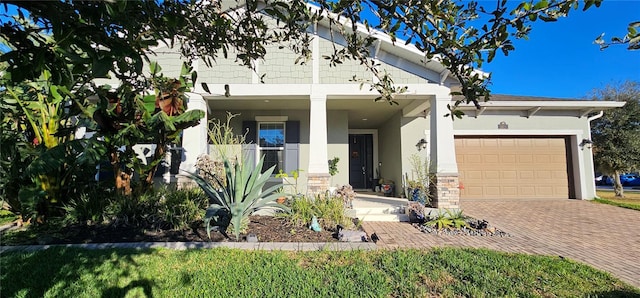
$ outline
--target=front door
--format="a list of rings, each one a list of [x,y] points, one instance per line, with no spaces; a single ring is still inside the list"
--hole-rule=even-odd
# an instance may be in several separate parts
[[[373,169],[373,134],[349,134],[349,184],[355,189],[372,189]]]

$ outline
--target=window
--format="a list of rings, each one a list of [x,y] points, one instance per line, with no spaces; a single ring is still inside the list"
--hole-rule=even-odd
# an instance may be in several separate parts
[[[259,156],[264,156],[264,161],[262,171],[264,171],[275,165],[274,173],[278,173],[282,169],[284,172],[283,161],[284,157],[285,135],[285,124],[280,122],[278,123],[269,122],[265,123],[259,123],[258,136],[258,144]]]

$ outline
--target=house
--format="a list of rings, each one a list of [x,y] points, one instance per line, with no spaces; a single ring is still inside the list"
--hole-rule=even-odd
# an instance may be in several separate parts
[[[440,208],[457,208],[461,199],[522,199],[539,198],[590,199],[595,196],[594,173],[590,141],[590,121],[602,115],[601,111],[622,106],[619,102],[594,101],[495,95],[478,110],[472,106],[463,106],[466,116],[456,120],[446,117],[448,104],[452,103],[451,89],[459,85],[442,65],[423,56],[416,48],[399,43],[393,44],[388,36],[378,33],[373,56],[379,63],[379,68],[392,74],[395,83],[408,88],[406,92],[396,97],[397,105],[373,101],[379,94],[350,80],[355,75],[361,78],[373,77],[356,62],[348,60],[332,68],[322,56],[329,54],[333,46],[328,28],[319,23],[313,31],[312,59],[304,65],[293,64],[297,55],[276,46],[270,47],[264,60],[255,62],[257,73],[228,59],[220,58],[212,69],[197,60],[193,66],[198,72],[198,83],[189,95],[188,108],[207,110],[207,119],[225,119],[227,112],[240,114],[231,121],[236,133],[246,133],[248,144],[241,149],[250,156],[249,162],[257,162],[258,156],[265,156],[265,163],[285,172],[300,169],[299,188],[311,192],[322,191],[333,185],[351,184],[355,189],[373,189],[379,178],[395,183],[397,196],[404,178],[411,175],[411,157],[416,155],[429,159],[435,194],[435,205]],[[183,170],[193,171],[197,156],[214,152],[207,140],[207,120],[183,132]],[[160,53],[156,60],[169,76],[178,74],[182,63],[177,49],[155,49]],[[339,157],[338,174],[330,177],[327,160]],[[267,74],[262,84],[257,72]]]

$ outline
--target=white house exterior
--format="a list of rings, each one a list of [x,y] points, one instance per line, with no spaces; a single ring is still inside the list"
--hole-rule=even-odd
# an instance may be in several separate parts
[[[294,65],[295,55],[275,46],[268,49],[265,59],[255,62],[257,72],[266,74],[263,84],[255,72],[233,61],[220,58],[215,66],[210,68],[197,60],[193,66],[198,73],[198,81],[189,96],[188,108],[206,110],[207,115],[198,126],[187,129],[183,134],[184,155],[181,169],[193,171],[196,158],[201,154],[210,154],[214,151],[207,142],[207,120],[216,118],[225,121],[227,112],[239,115],[233,119],[232,125],[238,134],[247,133],[248,144],[242,149],[253,157],[249,162],[257,162],[258,156],[265,155],[285,172],[300,169],[299,191],[322,191],[333,185],[351,184],[355,189],[372,189],[378,177],[395,183],[398,196],[404,175],[411,176],[410,157],[414,154],[430,159],[430,173],[435,176],[434,185],[435,205],[440,208],[458,208],[460,199],[508,199],[541,198],[589,199],[595,197],[594,174],[591,147],[582,141],[590,139],[590,122],[600,111],[621,106],[618,102],[590,101],[496,95],[479,110],[471,106],[462,108],[467,113],[461,120],[444,117],[452,100],[450,93],[458,84],[439,63],[429,60],[425,62],[423,54],[413,47],[398,43],[393,45],[387,36],[379,35],[373,55],[383,69],[391,73],[396,84],[408,87],[407,92],[396,97],[397,105],[373,101],[379,94],[350,80],[354,76],[374,79],[358,63],[348,60],[336,67],[330,67],[323,57],[333,51],[328,29],[319,24],[313,31],[312,58],[304,65]],[[178,75],[182,62],[177,50],[156,48],[157,60],[167,76]],[[327,160],[339,157],[338,175],[330,178]],[[428,143],[424,150],[417,145],[422,138]],[[206,84],[210,93],[205,91],[201,84]],[[225,96],[225,84],[231,96]]]

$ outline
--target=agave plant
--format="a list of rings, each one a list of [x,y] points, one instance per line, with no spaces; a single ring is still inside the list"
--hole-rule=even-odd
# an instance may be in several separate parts
[[[217,229],[223,233],[231,224],[237,242],[240,238],[241,226],[243,222],[248,222],[248,218],[253,212],[265,208],[271,208],[289,213],[289,208],[276,202],[281,193],[275,191],[283,186],[279,184],[263,190],[265,184],[273,172],[275,165],[262,173],[263,157],[254,169],[249,163],[240,164],[236,162],[234,167],[226,157],[223,161],[226,175],[226,184],[219,177],[214,175],[215,183],[211,183],[197,174],[189,173],[189,177],[201,187],[212,203],[206,210],[205,220],[207,233],[209,237],[212,230]]]

